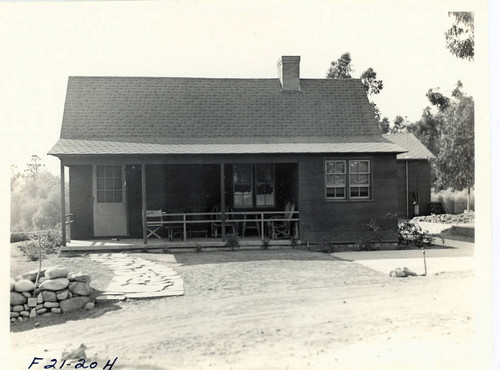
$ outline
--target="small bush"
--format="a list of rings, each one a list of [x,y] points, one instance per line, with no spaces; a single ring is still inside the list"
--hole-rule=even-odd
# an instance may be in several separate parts
[[[62,236],[60,226],[59,228],[37,232],[35,236],[34,234],[31,239],[25,241],[18,245],[19,250],[27,257],[34,261],[39,259],[39,249],[41,249],[42,254],[42,258],[48,254],[54,254],[58,252],[58,250],[62,243]]]
[[[426,231],[423,231],[421,227],[413,222],[406,221],[399,224],[398,229],[398,239],[400,247],[404,249],[413,248],[421,248],[430,246],[434,242],[434,238]]]
[[[263,240],[262,238],[262,243],[260,249],[265,250],[267,250],[270,246],[270,240],[268,238],[264,238]]]
[[[235,233],[231,234],[226,237],[225,247],[230,249],[233,251],[236,249],[240,247],[239,238],[237,234]]]
[[[194,247],[194,251],[195,253],[199,253],[203,252],[203,250],[201,246],[202,245],[197,244],[196,243]]]

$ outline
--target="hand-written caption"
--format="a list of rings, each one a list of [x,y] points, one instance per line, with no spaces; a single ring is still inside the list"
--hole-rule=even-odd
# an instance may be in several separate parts
[[[101,368],[97,361],[88,362],[86,359],[72,360],[63,360],[59,362],[57,359],[47,359],[48,363],[45,364],[41,362],[45,359],[41,357],[34,357],[31,363],[27,369],[32,369],[40,368],[34,365],[43,365],[43,369],[94,369],[111,370],[115,364],[118,358],[117,356],[113,361],[107,360],[106,364]]]

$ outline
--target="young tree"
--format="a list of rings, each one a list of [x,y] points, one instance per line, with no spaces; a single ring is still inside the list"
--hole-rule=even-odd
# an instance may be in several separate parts
[[[379,121],[379,125],[382,134],[386,134],[390,132],[390,122],[388,118],[387,117],[383,117],[382,120]]]
[[[444,122],[439,142],[440,150],[437,157],[438,179],[438,186],[442,188],[447,187],[451,187],[457,190],[467,189],[467,211],[470,211],[470,190],[474,185],[474,173],[475,169],[474,158],[474,102],[472,97],[462,95],[457,102],[449,107],[444,113]]]
[[[421,117],[421,119],[407,126],[408,131],[414,134],[435,156],[438,156],[440,149],[440,143],[439,145],[442,127],[444,123],[444,117],[442,113],[433,114],[430,107],[426,107],[423,112]]]
[[[366,71],[362,73],[361,77],[361,81],[365,87],[366,91],[367,91],[368,95],[377,94],[383,89],[383,83],[381,80],[377,80],[377,75],[375,71],[370,67]]]
[[[450,29],[445,32],[446,48],[448,48],[452,54],[459,58],[471,61],[474,59],[475,44],[474,39],[474,12],[449,12],[448,16],[454,18],[454,22]]]

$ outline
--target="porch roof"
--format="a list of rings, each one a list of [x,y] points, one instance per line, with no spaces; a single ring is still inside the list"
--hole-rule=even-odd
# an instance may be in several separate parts
[[[404,153],[405,149],[381,137],[338,138],[334,141],[330,138],[284,138],[275,140],[250,138],[226,138],[198,140],[170,142],[139,142],[96,140],[66,139],[60,139],[50,151],[50,155],[58,156],[65,155],[132,155],[167,154],[257,154],[306,153]]]

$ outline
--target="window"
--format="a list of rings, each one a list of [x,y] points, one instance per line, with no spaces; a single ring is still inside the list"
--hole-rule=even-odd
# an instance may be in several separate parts
[[[327,198],[332,199],[346,199],[346,161],[337,161],[329,160],[325,162],[325,174],[326,194]]]
[[[256,201],[256,206],[274,206],[274,197],[275,193],[274,188],[274,164],[256,164],[255,167]]]
[[[252,166],[251,164],[235,164],[233,167],[233,174],[234,178],[233,183],[234,203],[234,207],[252,207],[253,201]]]
[[[325,190],[327,199],[370,199],[370,160],[325,160]]]
[[[275,173],[274,164],[262,163],[264,164],[233,164],[233,204],[235,208],[253,208],[254,206],[261,207],[265,207],[274,206],[275,202]]]
[[[370,162],[367,160],[349,160],[349,179],[350,197],[351,199],[360,198],[370,198]]]
[[[118,165],[117,166],[107,165],[106,166],[100,165],[96,165],[96,187],[97,203],[119,203],[123,201],[122,184],[122,166]]]

